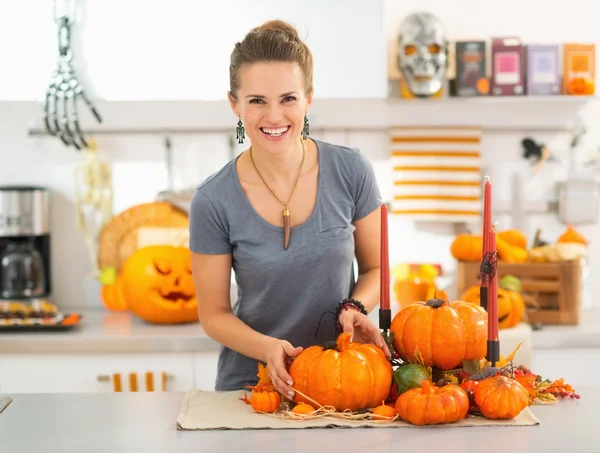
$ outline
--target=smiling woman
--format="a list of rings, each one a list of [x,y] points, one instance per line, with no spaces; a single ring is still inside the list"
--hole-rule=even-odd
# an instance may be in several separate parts
[[[292,26],[282,21],[270,21],[250,31],[242,41],[235,44],[231,57],[229,102],[238,120],[238,141],[251,140],[249,148],[198,186],[190,206],[190,246],[200,322],[208,335],[223,345],[219,359],[216,390],[235,390],[256,384],[256,360],[266,363],[272,381],[279,393],[293,397],[292,381],[285,365],[309,346],[331,339],[336,329],[351,333],[353,341],[376,344],[389,354],[380,332],[367,315],[379,303],[379,249],[380,237],[379,192],[371,164],[359,150],[310,138],[307,116],[313,97],[313,56]],[[229,295],[232,268],[238,285],[238,299],[232,311]],[[354,273],[354,258],[358,261],[358,279]],[[328,312],[334,314],[329,320],[323,315]]]

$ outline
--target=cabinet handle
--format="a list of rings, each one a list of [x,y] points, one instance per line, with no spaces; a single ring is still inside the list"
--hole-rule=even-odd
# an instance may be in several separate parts
[[[97,377],[97,381],[100,382],[107,382],[107,383],[111,382],[111,376],[109,375],[98,375]],[[168,381],[173,381],[175,380],[175,376],[171,374],[166,374],[166,377]]]

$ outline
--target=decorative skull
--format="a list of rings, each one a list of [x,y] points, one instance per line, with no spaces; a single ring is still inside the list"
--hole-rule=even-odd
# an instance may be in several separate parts
[[[408,89],[412,94],[418,97],[429,97],[438,93],[443,87],[448,61],[448,43],[444,26],[439,19],[430,13],[422,12],[417,12],[406,17],[400,24],[398,36],[398,65]]]

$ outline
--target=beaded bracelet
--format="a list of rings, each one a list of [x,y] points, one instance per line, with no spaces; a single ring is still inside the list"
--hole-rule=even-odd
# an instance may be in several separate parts
[[[365,315],[368,315],[368,312],[363,304],[359,301],[355,299],[344,299],[337,303],[336,309],[336,313],[337,327],[338,331],[342,332],[342,328],[339,319],[341,312],[347,309],[351,309],[356,310],[360,312]]]

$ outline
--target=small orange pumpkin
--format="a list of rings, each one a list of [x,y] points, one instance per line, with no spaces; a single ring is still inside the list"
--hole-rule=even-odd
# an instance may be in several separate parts
[[[587,245],[587,241],[572,225],[568,225],[567,229],[558,237],[557,243],[578,243],[583,245]]]
[[[289,373],[294,383],[294,388],[298,391],[295,398],[296,402],[309,402],[301,394],[305,395],[324,406],[333,406],[339,411],[349,410],[353,411],[376,407],[381,401],[386,399],[390,390],[393,370],[382,349],[372,344],[364,344],[350,341],[351,335],[344,332],[339,335],[336,342],[323,346],[317,345],[311,346],[301,352],[290,365]]]
[[[259,361],[257,376],[259,378],[257,384],[253,386],[248,386],[252,391],[250,402],[252,408],[258,412],[273,413],[278,409],[281,403],[281,398],[278,392],[274,390],[274,387],[268,373],[267,366],[263,366]]]
[[[191,256],[188,248],[168,245],[154,245],[137,249],[126,261],[121,269],[120,278],[124,298],[131,312],[147,322],[162,324],[177,324],[198,321],[197,302],[191,269]]]
[[[307,403],[302,402],[298,404],[293,407],[292,411],[293,413],[305,415],[311,413],[315,411],[315,408],[311,405]]]
[[[512,419],[518,415],[523,409],[529,405],[529,394],[526,388],[516,380],[502,375],[496,375],[482,380],[475,388],[474,392],[475,398],[475,402],[481,412],[486,418],[493,419]]]
[[[374,419],[379,420],[390,420],[394,418],[397,414],[395,408],[385,404],[382,400],[382,404],[373,409],[372,413]]]
[[[251,403],[251,407],[258,412],[272,413],[276,411],[279,407],[281,403],[281,399],[279,393],[275,391],[253,391],[250,399]]]
[[[479,306],[469,302],[459,301],[450,302],[445,291],[436,291],[434,299],[430,299],[426,302],[416,302],[401,309],[392,320],[390,330],[394,335],[394,346],[401,359],[405,361],[418,362],[420,357],[423,361],[424,366],[434,366],[443,370],[447,370],[460,366],[463,360],[481,359],[486,356],[487,348],[487,312]]]
[[[450,384],[440,387],[436,386],[428,380],[424,380],[421,387],[411,389],[399,396],[396,402],[396,411],[403,420],[417,426],[454,423],[463,419],[468,415],[469,407],[469,399],[465,390],[454,384]]]
[[[511,245],[525,249],[527,248],[527,244],[528,240],[524,233],[520,230],[516,229],[509,229],[498,233],[496,237],[502,239]]]
[[[450,248],[451,253],[454,258],[460,261],[481,261],[482,257],[483,242],[482,238],[483,237],[465,233],[457,236],[453,241]]]
[[[576,77],[568,80],[568,90],[569,94],[574,95],[589,95],[594,94],[595,84],[593,79],[581,77]]]
[[[122,285],[122,279],[118,275],[114,282],[109,284],[106,284],[101,287],[101,298],[104,305],[108,310],[113,311],[126,311],[128,308],[128,304],[124,297]]]

